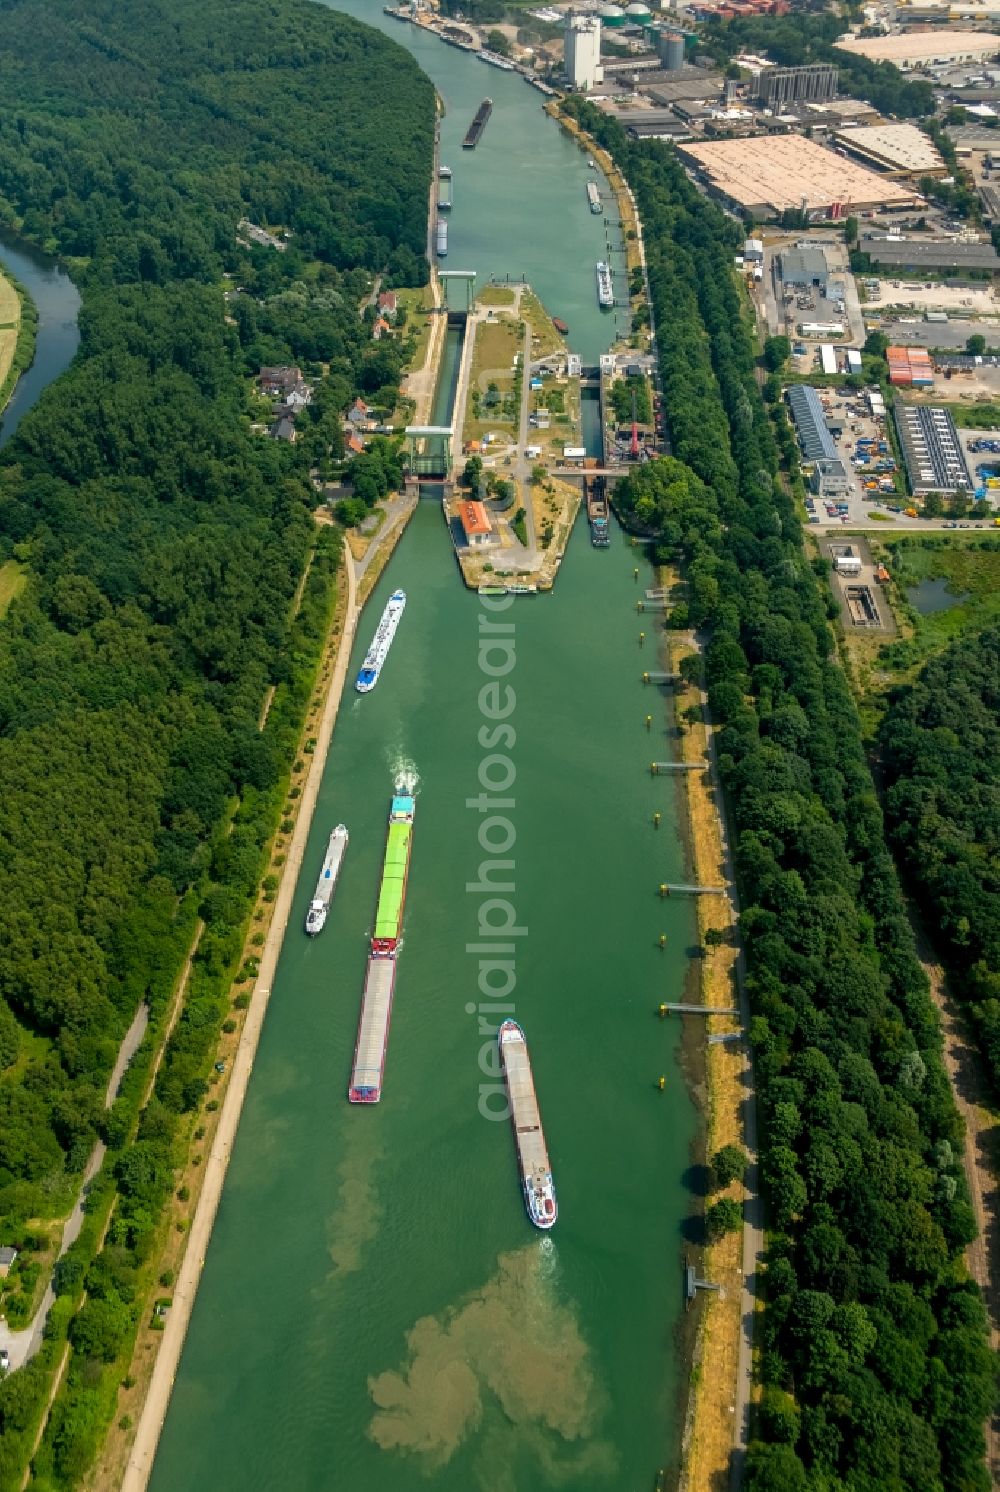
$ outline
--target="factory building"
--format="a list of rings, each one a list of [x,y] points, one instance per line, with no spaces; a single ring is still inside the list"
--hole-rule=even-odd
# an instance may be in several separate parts
[[[794,385],[789,388],[787,396],[803,455],[807,461],[814,461],[820,458],[837,459],[837,451],[816,389],[807,385]]]
[[[1000,272],[1000,258],[990,242],[968,243],[953,239],[939,240],[863,235],[859,247],[874,266],[905,272],[931,271],[946,275],[957,276],[973,271],[988,271],[992,276]]]
[[[603,77],[601,65],[601,19],[594,15],[570,15],[567,21],[564,37],[564,65],[566,76],[572,88],[584,92],[590,91]]]
[[[950,411],[943,408],[897,402],[894,411],[901,446],[913,495],[923,496],[931,492],[946,494],[972,490],[972,484],[965,458]]]
[[[823,457],[816,460],[810,480],[810,488],[814,494],[824,499],[842,497],[848,494],[851,489],[847,471],[840,457],[830,458]]]
[[[827,290],[829,271],[826,255],[820,246],[807,246],[783,251],[779,258],[781,279],[785,285],[797,288],[819,288],[825,297]]]
[[[762,70],[759,77],[759,98],[764,105],[779,110],[788,104],[806,102],[823,102],[836,96],[838,84],[838,73],[835,65],[818,63],[791,67],[772,67]]]

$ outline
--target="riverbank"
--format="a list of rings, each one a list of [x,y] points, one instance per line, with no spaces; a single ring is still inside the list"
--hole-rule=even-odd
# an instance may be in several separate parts
[[[719,1290],[702,1292],[683,1439],[681,1492],[715,1492],[728,1478],[733,1446],[735,1401],[740,1340],[743,1243],[742,1230],[705,1245],[699,1276],[719,1286]],[[699,1022],[706,1098],[704,1118],[706,1159],[726,1145],[744,1146],[743,1120],[745,1055],[740,1042],[708,1042],[705,1037],[739,1032],[739,1022],[728,1016],[710,1016]],[[737,931],[730,896],[702,895],[696,901],[698,940],[701,946],[699,1002],[705,1006],[737,1008]],[[682,772],[691,876],[696,885],[716,886],[729,883],[721,828],[722,804],[712,772]],[[710,758],[710,745],[699,686],[677,686],[674,699],[679,761],[702,763]],[[689,634],[678,634],[666,667],[678,672],[683,658],[699,654]],[[714,1196],[744,1201],[744,1188],[738,1181]],[[676,589],[677,575],[663,570],[664,584]]]
[[[294,784],[300,790],[294,824],[284,855],[278,838],[243,955],[259,958],[258,971],[242,1029],[223,1036],[216,1057],[232,1065],[222,1109],[207,1113],[204,1129],[194,1135],[185,1166],[178,1175],[171,1220],[175,1225],[157,1265],[162,1272],[177,1270],[169,1311],[161,1331],[152,1323],[140,1329],[119,1407],[126,1411],[109,1432],[102,1455],[86,1486],[93,1492],[139,1492],[148,1482],[183,1346],[234,1143],[298,879],[342,697],[355,633],[367,598],[405,530],[416,504],[414,499],[393,514],[388,531],[362,565],[356,567],[346,547],[335,609],[314,695],[308,710],[296,763],[304,768]],[[213,1131],[209,1128],[213,1112],[220,1114]],[[131,1434],[134,1415],[139,1414],[134,1439]],[[201,1165],[206,1146],[209,1150],[207,1164]],[[263,932],[262,948],[253,942]],[[183,1225],[193,1206],[189,1227]]]
[[[0,414],[5,409],[12,397],[21,374],[29,368],[34,358],[38,321],[37,311],[26,289],[8,272],[0,272]]]

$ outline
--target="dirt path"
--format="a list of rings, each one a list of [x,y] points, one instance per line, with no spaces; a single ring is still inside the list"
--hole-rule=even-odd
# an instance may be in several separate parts
[[[122,1492],[142,1492],[147,1485],[197,1291],[267,1007],[277,961],[287,924],[346,677],[358,615],[354,566],[345,553],[348,600],[343,633],[310,764],[265,945],[262,949],[258,974],[205,1171],[205,1176],[149,1387],[122,1483]]]
[[[959,1111],[965,1123],[964,1167],[979,1234],[965,1252],[969,1271],[982,1291],[989,1319],[990,1343],[994,1351],[1000,1350],[1000,1268],[998,1264],[1000,1237],[1000,1119],[993,1111],[980,1057],[967,1035],[958,1007],[949,992],[942,967],[934,961],[920,927],[915,927],[919,952],[931,986],[932,997],[941,1017],[944,1060]],[[986,1424],[987,1465],[994,1486],[1000,1486],[1000,1412]]]

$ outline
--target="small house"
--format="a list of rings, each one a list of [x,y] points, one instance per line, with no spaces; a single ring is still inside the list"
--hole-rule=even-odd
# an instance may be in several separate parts
[[[11,1246],[2,1246],[0,1249],[0,1278],[6,1278],[10,1270],[18,1255],[18,1250]]]
[[[345,441],[345,449],[353,454],[359,454],[363,452],[365,448],[364,443],[357,434],[352,431],[347,437]]]
[[[372,330],[372,336],[373,340],[381,340],[386,334],[391,334],[392,328],[390,324],[383,316],[379,315],[374,322]]]
[[[289,392],[305,384],[302,373],[298,366],[262,367],[257,376],[257,384],[261,393],[270,398],[286,398]]]
[[[293,420],[288,416],[283,416],[270,427],[269,434],[271,438],[287,442],[294,442],[296,433]]]
[[[464,501],[460,504],[459,515],[466,542],[470,548],[483,548],[494,542],[493,529],[485,506],[479,501]]]
[[[397,294],[393,291],[383,291],[378,298],[378,310],[381,316],[391,320],[395,318],[398,310]]]
[[[348,411],[347,418],[354,426],[365,427],[371,422],[369,408],[363,399],[357,397]]]

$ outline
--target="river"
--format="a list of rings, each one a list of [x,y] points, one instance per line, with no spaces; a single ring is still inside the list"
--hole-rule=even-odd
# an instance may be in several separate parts
[[[656,897],[659,881],[685,879],[673,780],[649,776],[650,757],[666,754],[661,701],[639,681],[654,659],[635,606],[648,573],[618,530],[608,552],[594,551],[580,520],[552,596],[516,601],[501,615],[462,588],[438,502],[423,500],[364,614],[348,677],[352,677],[390,590],[405,586],[409,606],[376,692],[345,700],[327,763],[305,864],[151,1485],[154,1492],[369,1488],[374,1492],[548,1492],[648,1492],[658,1467],[676,1464],[686,1363],[681,1347],[683,1222],[697,1207],[685,1185],[698,1123],[680,1067],[679,1026],[655,1018],[660,999],[680,998],[696,933],[690,904]],[[597,311],[592,264],[603,225],[586,208],[587,163],[548,119],[526,84],[360,6],[354,10],[410,45],[449,103],[441,157],[456,171],[450,265],[531,280],[549,306],[571,324],[571,344],[591,361],[607,346],[609,321]],[[561,1209],[556,1229],[543,1237],[526,1221],[508,1123],[490,1119],[494,1015],[479,1015],[479,921],[507,917],[484,890],[480,772],[499,783],[513,771],[500,839],[513,835],[504,895],[516,920],[513,1004],[529,1041]],[[417,788],[414,849],[383,1096],[378,1108],[352,1109],[345,1100],[393,777],[406,772]],[[342,819],[352,838],[328,927],[312,942],[300,930],[328,833]],[[515,744],[484,738],[483,662],[515,690]],[[497,104],[479,149],[463,153],[457,143],[487,91]],[[477,655],[482,622],[513,620],[513,651]]]
[[[0,422],[0,447],[11,438],[20,420],[34,405],[44,390],[71,362],[79,343],[78,316],[80,297],[67,272],[54,260],[22,241],[9,236],[0,237],[0,264],[10,271],[30,296],[38,312],[37,338],[32,365],[20,377]]]

